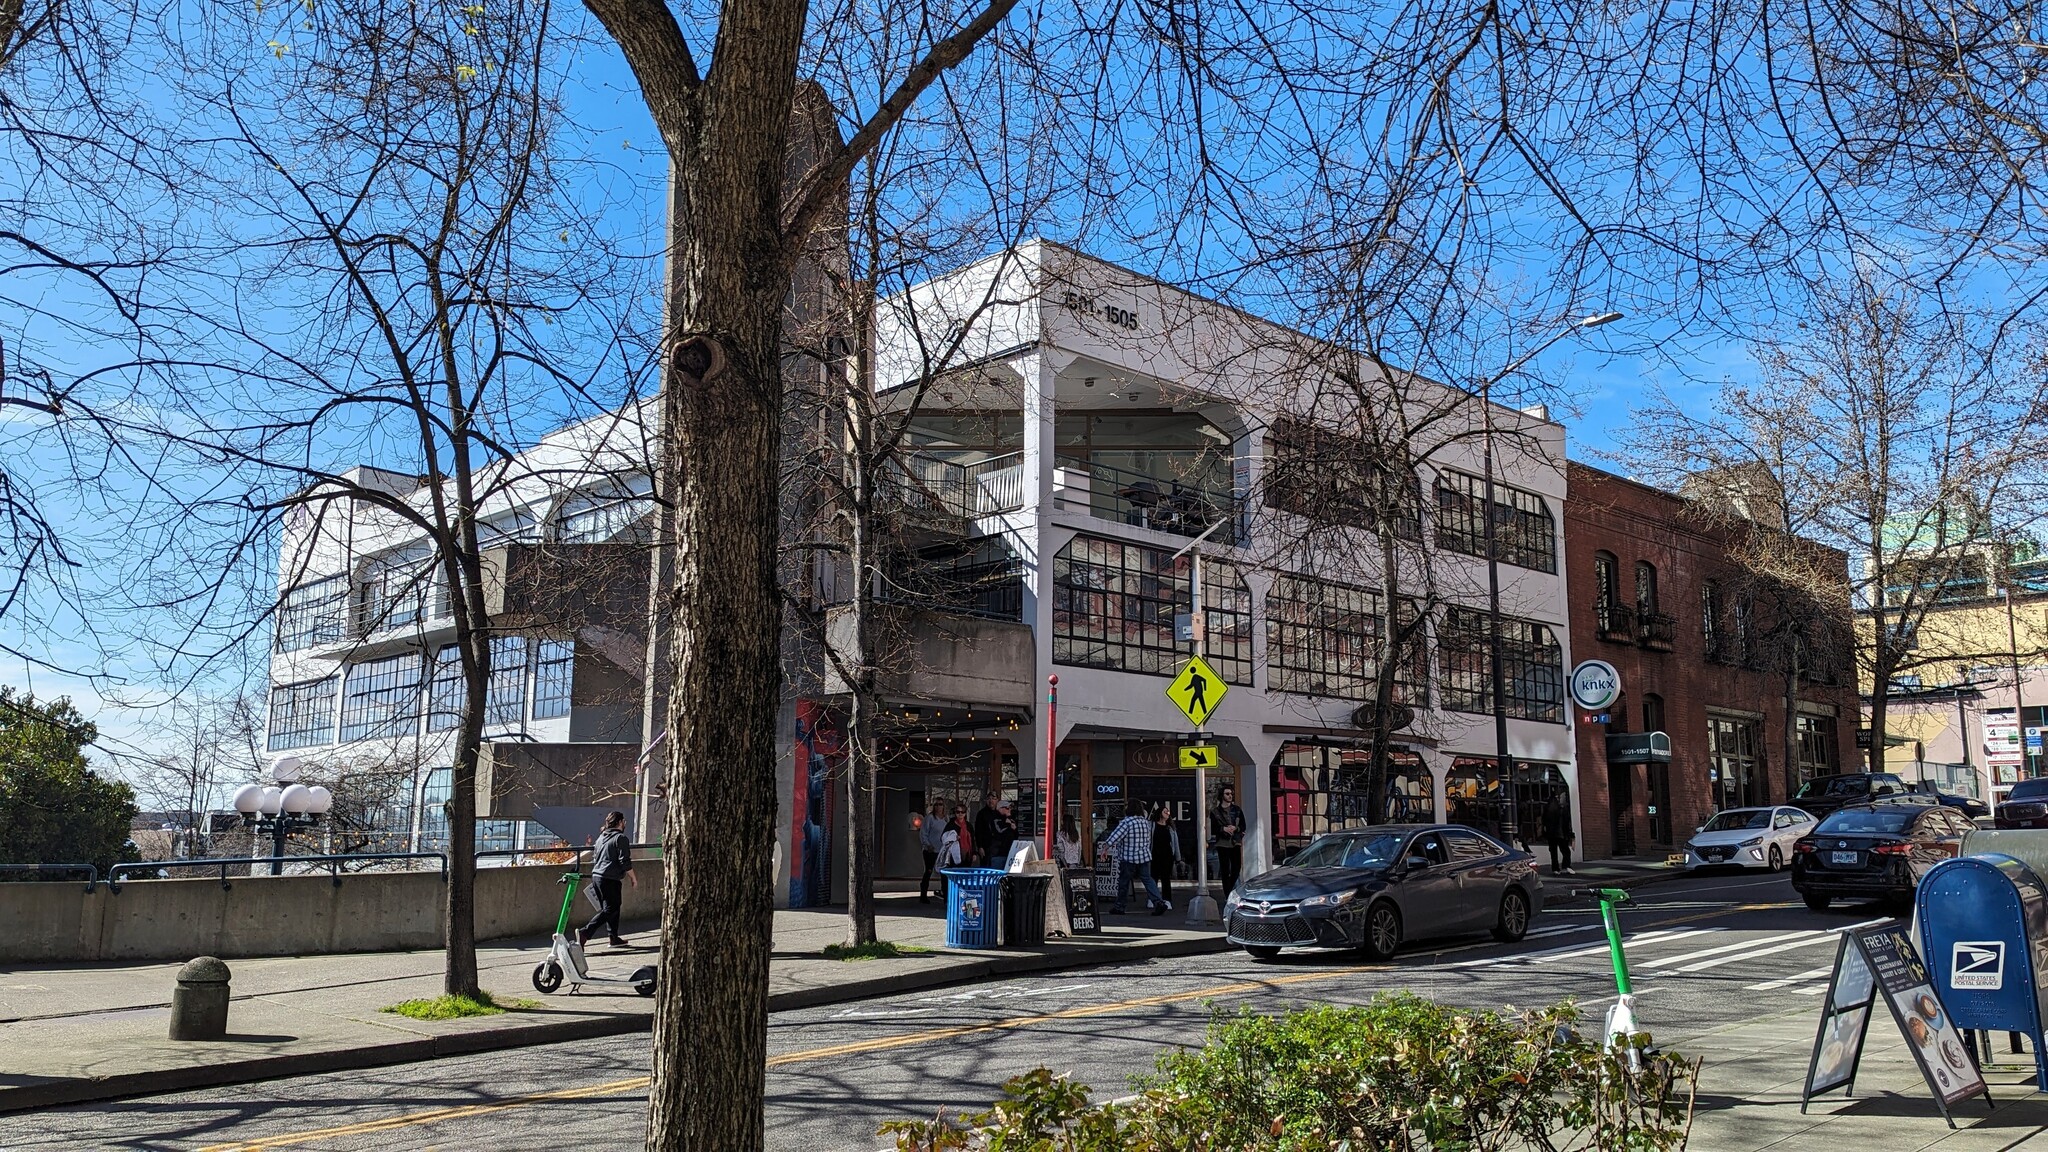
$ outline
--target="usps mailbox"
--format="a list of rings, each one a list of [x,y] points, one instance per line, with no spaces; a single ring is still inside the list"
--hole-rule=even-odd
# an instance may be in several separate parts
[[[1919,886],[1916,909],[1928,964],[1942,1003],[1959,1029],[1970,1031],[2004,1031],[2028,1035],[2032,1039],[2040,1088],[2048,1091],[2048,1053],[2044,1053],[2043,1020],[2048,1018],[2048,997],[2044,997],[2043,977],[2048,975],[2048,890],[2032,868],[2009,855],[1986,853],[1943,861],[1927,871]]]

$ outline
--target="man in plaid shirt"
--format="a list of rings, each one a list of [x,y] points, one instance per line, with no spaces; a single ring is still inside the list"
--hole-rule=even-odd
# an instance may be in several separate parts
[[[1111,912],[1124,915],[1133,876],[1143,882],[1153,916],[1164,915],[1169,906],[1162,898],[1151,870],[1153,823],[1134,802],[1126,806],[1126,815],[1104,842],[1104,847],[1117,862],[1117,878],[1116,899]]]

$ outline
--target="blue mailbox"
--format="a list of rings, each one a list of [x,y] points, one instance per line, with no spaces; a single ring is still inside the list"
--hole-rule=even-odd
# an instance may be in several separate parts
[[[2044,1052],[2043,1021],[2048,1018],[2048,991],[2041,982],[2048,973],[2048,890],[2032,868],[2011,856],[1988,853],[1941,861],[1925,874],[1917,892],[1917,911],[1928,966],[1942,1002],[1958,1028],[1967,1031],[2003,1031],[2028,1035],[2033,1042],[2039,1086],[2048,1091],[2048,1052]]]

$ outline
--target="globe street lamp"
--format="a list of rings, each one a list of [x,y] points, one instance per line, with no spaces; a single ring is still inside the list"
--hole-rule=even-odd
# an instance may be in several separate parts
[[[300,764],[296,758],[286,757],[274,763],[271,770],[272,786],[253,783],[242,786],[234,795],[233,805],[245,824],[257,833],[269,832],[272,842],[271,875],[281,875],[288,833],[316,826],[332,806],[332,795],[325,787],[299,784]]]

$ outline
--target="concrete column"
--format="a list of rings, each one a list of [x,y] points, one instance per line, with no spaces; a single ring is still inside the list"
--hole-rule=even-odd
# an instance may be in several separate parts
[[[1247,787],[1244,791],[1248,835],[1244,847],[1244,877],[1256,876],[1274,866],[1272,768],[1286,739],[1278,733],[1241,734],[1240,739],[1252,763]]]

